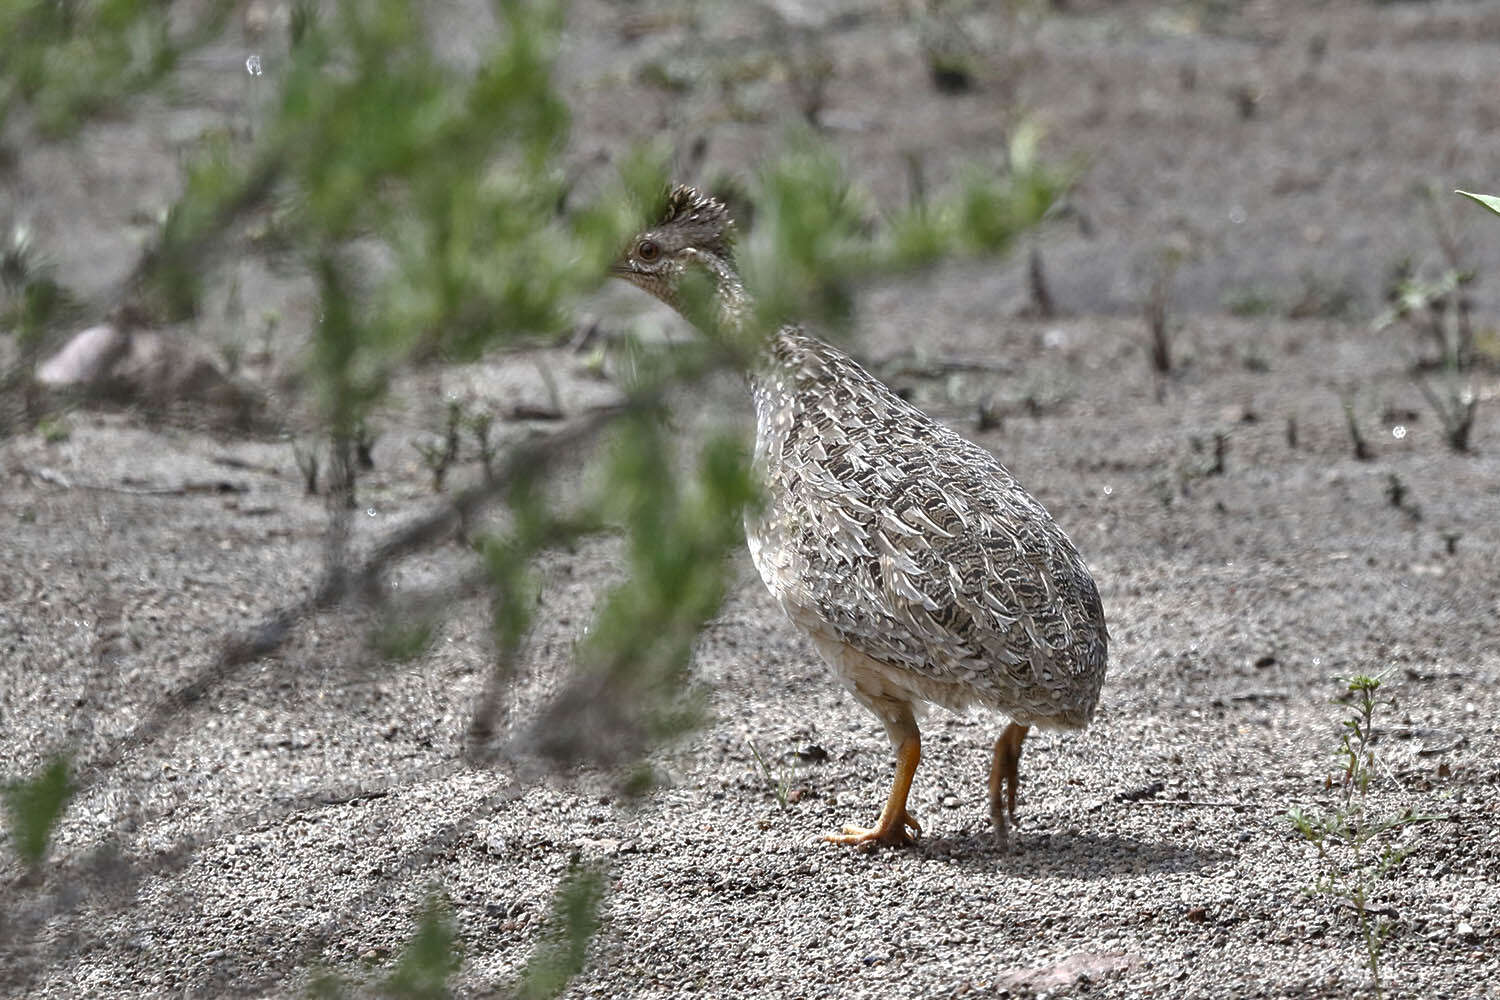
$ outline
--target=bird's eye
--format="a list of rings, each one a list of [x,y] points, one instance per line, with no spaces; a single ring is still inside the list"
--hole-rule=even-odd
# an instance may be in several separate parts
[[[661,249],[658,243],[652,240],[647,239],[640,242],[636,249],[637,256],[642,260],[648,263],[653,262],[659,258],[661,254]]]

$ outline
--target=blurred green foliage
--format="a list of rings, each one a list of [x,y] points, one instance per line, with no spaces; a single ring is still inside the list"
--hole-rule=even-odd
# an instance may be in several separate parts
[[[0,4],[0,127],[15,107],[29,107],[44,135],[61,136],[75,130],[88,116],[102,112],[157,82],[175,66],[186,39],[172,37],[169,5],[143,0],[6,0]],[[212,32],[230,5],[221,2],[204,4],[195,32]]]
[[[601,922],[600,912],[604,894],[604,872],[601,868],[580,864],[575,860],[554,897],[552,910],[541,942],[528,962],[517,991],[520,1000],[548,1000],[559,995],[570,980],[583,969],[589,944],[596,935]]]
[[[676,453],[658,412],[641,412],[621,421],[610,444],[599,507],[605,520],[623,527],[628,580],[610,589],[599,603],[590,632],[578,643],[569,683],[538,731],[538,750],[568,764],[581,759],[606,764],[627,764],[656,744],[682,733],[700,718],[688,672],[698,633],[720,609],[733,567],[727,557],[743,544],[742,511],[757,499],[747,452],[738,434],[718,433],[702,445],[687,475],[674,468]]]
[[[332,970],[319,970],[310,977],[306,994],[315,1000],[340,1000],[352,996],[379,996],[405,1000],[446,1000],[452,995],[447,982],[461,968],[463,949],[452,908],[447,899],[437,890],[428,895],[417,918],[417,926],[401,952],[391,973],[381,981],[363,989]]]
[[[558,159],[570,116],[550,83],[563,10],[560,3],[497,2],[498,30],[475,71],[463,73],[439,59],[421,5],[407,0],[340,0],[325,18],[302,5],[284,61],[270,66],[278,93],[247,142],[215,136],[188,168],[186,190],[167,218],[145,274],[158,313],[173,319],[194,314],[204,274],[204,251],[252,213],[267,217],[267,241],[301,254],[315,273],[322,301],[322,321],[314,331],[311,367],[336,436],[347,434],[382,393],[393,371],[420,357],[470,358],[508,339],[555,333],[569,322],[569,303],[598,284],[633,219],[615,203],[559,212],[568,190]],[[355,244],[384,248],[376,265],[353,251]]]
[[[451,908],[442,897],[434,892],[427,900],[419,917],[418,926],[397,962],[396,967],[385,983],[381,993],[402,1000],[444,1000],[451,995],[446,982],[459,969],[462,959],[462,949]]]
[[[57,278],[52,263],[38,250],[28,229],[18,225],[8,234],[9,238],[0,253],[0,329],[13,331],[23,352],[30,355],[39,347],[44,337],[78,316],[79,308],[71,293]]]
[[[192,319],[226,258],[250,248],[278,257],[310,278],[318,299],[304,362],[334,454],[346,456],[394,379],[418,366],[554,338],[569,325],[579,298],[600,286],[626,238],[661,209],[669,151],[649,143],[620,155],[616,179],[584,195],[562,167],[571,115],[551,80],[565,12],[558,0],[494,0],[493,25],[474,30],[475,60],[463,69],[441,56],[427,6],[413,0],[300,0],[291,7],[284,45],[265,45],[248,127],[209,129],[184,165],[180,194],[115,302],[150,324]],[[952,255],[999,253],[1042,217],[1068,180],[1037,162],[1035,131],[1020,129],[1003,171],[970,165],[950,189],[882,218],[826,145],[808,131],[795,132],[743,188],[755,220],[740,240],[736,259],[756,308],[739,341],[718,337],[709,281],[688,290],[686,311],[710,335],[690,343],[630,345],[631,364],[618,377],[623,401],[584,452],[586,488],[562,492],[557,453],[513,468],[487,485],[503,516],[465,529],[487,574],[499,680],[506,680],[537,610],[536,556],[603,530],[621,535],[624,581],[606,591],[557,695],[523,737],[553,761],[617,764],[622,775],[641,775],[641,758],[702,716],[689,671],[695,640],[725,599],[745,511],[760,501],[743,435],[714,427],[690,445],[678,441],[667,418],[680,387],[745,362],[767,332],[790,320],[838,335],[850,328],[858,285]],[[170,72],[193,45],[222,39],[229,5],[207,3],[184,29],[153,0],[0,1],[0,126],[30,117],[45,138],[67,132],[129,93],[165,91]],[[551,929],[519,986],[525,997],[554,997],[581,967],[598,919],[605,878],[600,871],[576,866],[559,889]],[[453,915],[433,902],[388,986],[401,996],[442,996],[458,961]],[[34,864],[70,794],[67,767],[61,762],[5,793],[14,843]],[[53,323],[67,297],[62,283],[11,282],[7,263],[8,327],[25,333]],[[372,645],[383,658],[422,657],[440,620],[395,609]]]
[[[33,778],[15,781],[2,790],[10,833],[17,853],[25,864],[36,868],[45,858],[53,831],[74,791],[68,761],[57,756]]]

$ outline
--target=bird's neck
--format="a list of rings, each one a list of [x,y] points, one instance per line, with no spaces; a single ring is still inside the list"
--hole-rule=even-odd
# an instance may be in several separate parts
[[[732,343],[744,346],[750,350],[742,373],[759,406],[768,386],[778,381],[774,376],[777,360],[775,345],[780,335],[792,328],[786,327],[757,330],[754,301],[731,262],[713,254],[703,254],[698,259],[714,280],[716,317],[720,334]],[[749,342],[752,335],[757,342]]]
[[[727,336],[737,340],[744,337],[753,315],[753,302],[740,277],[729,262],[713,254],[702,254],[699,259],[714,280],[716,289],[715,302],[717,313],[716,318],[723,333]]]

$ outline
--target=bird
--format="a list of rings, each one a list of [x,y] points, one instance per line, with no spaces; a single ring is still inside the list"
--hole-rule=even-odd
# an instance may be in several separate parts
[[[1098,588],[1077,549],[1045,509],[995,456],[897,395],[844,351],[789,323],[756,340],[746,372],[756,420],[753,462],[765,502],[744,516],[750,558],[774,600],[858,701],[881,721],[897,757],[891,792],[872,827],[847,826],[823,839],[862,847],[910,845],[923,829],[907,805],[921,755],[920,715],[929,704],[960,711],[976,706],[996,711],[1010,720],[992,747],[988,788],[993,836],[1005,847],[1016,815],[1021,747],[1031,727],[1078,730],[1092,722],[1107,669],[1108,634]],[[719,324],[730,331],[750,329],[754,306],[735,264],[733,220],[724,203],[692,186],[671,186],[660,218],[631,239],[610,272],[683,312],[685,279],[697,268],[712,279]]]

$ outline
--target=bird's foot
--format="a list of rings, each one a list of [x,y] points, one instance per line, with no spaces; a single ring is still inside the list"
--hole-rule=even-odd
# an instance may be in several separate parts
[[[1011,826],[1018,826],[1016,818],[1017,794],[1019,783],[1018,767],[1022,745],[1029,728],[1012,722],[996,742],[989,780],[991,815],[996,845],[1003,853],[1011,849]]]
[[[847,846],[855,846],[867,849],[879,845],[894,847],[910,846],[921,833],[921,824],[903,809],[899,818],[888,818],[884,813],[873,828],[844,826],[841,833],[831,833],[824,836],[824,841]]]
[[[1006,809],[1003,803],[992,803],[991,816],[995,845],[1003,853],[1008,853],[1012,847],[1011,827],[1019,828],[1019,824],[1013,812]]]

